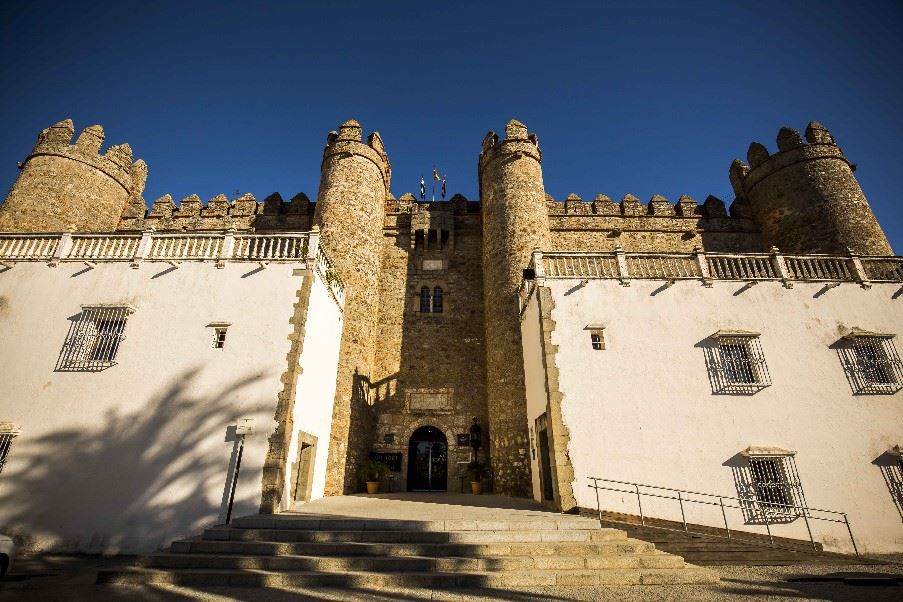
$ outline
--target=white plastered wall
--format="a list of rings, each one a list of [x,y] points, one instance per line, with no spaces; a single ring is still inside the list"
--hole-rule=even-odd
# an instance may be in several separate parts
[[[522,332],[528,427],[530,435],[531,451],[531,473],[533,498],[538,501],[542,501],[542,492],[540,478],[540,462],[538,436],[536,429],[536,419],[546,411],[547,402],[546,375],[543,360],[542,333],[540,327],[540,319],[538,299],[538,295],[533,294],[525,308],[522,320]]]
[[[283,497],[283,509],[290,509],[294,493],[291,489],[293,471],[297,471],[298,435],[301,431],[317,437],[316,455],[314,460],[313,481],[311,489],[311,501],[323,497],[325,489],[327,458],[332,419],[342,324],[342,313],[330,294],[326,284],[317,276],[313,282],[309,303],[309,310],[300,362],[302,370],[297,386],[293,417],[294,429],[288,454],[287,475]]]
[[[157,549],[221,520],[228,495],[228,474],[236,449],[233,427],[239,418],[252,418],[256,431],[245,442],[232,516],[256,513],[260,504],[262,467],[274,425],[274,412],[290,345],[291,319],[303,276],[292,273],[301,266],[271,263],[265,270],[255,264],[230,263],[218,270],[212,262],[184,262],[178,267],[149,262],[134,270],[125,263],[99,263],[92,269],[81,263],[63,263],[58,267],[22,262],[0,274],[0,417],[22,427],[0,481],[0,528],[20,535],[32,548],[112,553],[141,552]],[[114,366],[99,372],[55,371],[55,367],[71,322],[83,304],[128,303],[137,309],[129,318]],[[225,349],[213,349],[211,322],[230,322]],[[315,344],[338,345],[338,329],[324,330],[317,341],[306,341],[305,353],[315,353]],[[320,298],[307,318],[315,322],[323,304]],[[334,312],[323,319],[334,325]]]
[[[634,281],[627,288],[612,280],[593,280],[580,287],[577,280],[546,280],[554,299],[552,342],[560,346],[555,360],[560,373],[564,420],[570,431],[570,455],[575,471],[574,491],[580,507],[595,508],[595,494],[587,485],[590,475],[737,497],[732,469],[747,446],[774,446],[798,452],[795,459],[809,506],[847,512],[861,552],[903,551],[903,521],[876,461],[888,448],[903,441],[903,390],[894,395],[854,395],[833,346],[848,327],[903,335],[903,308],[899,285],[875,284],[870,291],[850,282],[830,289],[816,283],[797,283],[791,290],[774,281],[746,288],[743,282],[715,282],[711,289],[696,281],[679,281],[667,288],[662,281]],[[753,395],[713,395],[701,344],[720,328],[761,332],[761,341],[773,385]],[[811,521],[815,538],[829,549],[851,550],[845,525]],[[602,492],[603,508],[637,515],[636,495]],[[644,498],[647,515],[680,521],[678,502]],[[723,524],[719,508],[686,505],[687,521],[715,525]],[[592,350],[586,325],[605,325],[606,350]],[[774,529],[777,536],[808,538],[803,520]],[[524,322],[525,359],[540,331]],[[731,526],[764,533],[762,527],[744,526],[739,511],[727,511]],[[538,320],[537,313],[528,311],[528,320]],[[897,337],[897,350],[903,348],[903,337]]]

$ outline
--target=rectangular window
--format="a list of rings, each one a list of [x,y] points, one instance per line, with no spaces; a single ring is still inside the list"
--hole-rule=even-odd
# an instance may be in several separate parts
[[[744,512],[747,522],[790,522],[805,513],[806,502],[794,459],[794,453],[774,448],[749,448],[742,454],[747,457],[748,463],[739,482],[744,483],[745,491],[741,492],[744,499]]]
[[[125,337],[125,329],[128,317],[135,311],[130,306],[120,305],[111,306],[83,306],[80,314],[72,321],[58,361],[57,369],[63,371],[99,371],[115,365],[120,346]]]
[[[736,331],[720,331],[714,335],[718,345],[707,354],[712,372],[715,393],[743,393],[750,394],[772,384],[758,334]]]
[[[214,349],[223,349],[225,345],[227,331],[227,327],[216,327],[214,330],[212,345]]]
[[[0,422],[0,473],[2,473],[9,456],[10,451],[12,446],[13,440],[19,433],[19,429],[11,423],[7,422]]]
[[[894,335],[874,333],[855,329],[844,340],[838,351],[854,392],[858,394],[894,394],[903,387],[903,366],[893,343]]]

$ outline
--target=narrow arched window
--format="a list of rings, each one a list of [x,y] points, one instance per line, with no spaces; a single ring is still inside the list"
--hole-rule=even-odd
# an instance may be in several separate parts
[[[430,300],[431,302],[430,289],[427,287],[422,287],[420,294],[420,313],[430,313]]]
[[[432,308],[433,313],[443,313],[443,288],[436,286],[434,290]]]

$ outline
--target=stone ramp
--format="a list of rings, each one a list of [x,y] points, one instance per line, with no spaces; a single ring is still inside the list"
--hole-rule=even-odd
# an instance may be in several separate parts
[[[136,584],[223,585],[275,587],[425,587],[440,588],[674,584],[712,583],[718,580],[711,571],[687,564],[682,557],[657,550],[653,544],[628,537],[621,529],[600,528],[597,520],[552,512],[526,501],[486,496],[411,496],[373,497],[346,496],[305,504],[302,512],[241,517],[227,527],[209,528],[200,537],[173,542],[170,551],[141,558],[133,568],[99,572],[98,583]]]

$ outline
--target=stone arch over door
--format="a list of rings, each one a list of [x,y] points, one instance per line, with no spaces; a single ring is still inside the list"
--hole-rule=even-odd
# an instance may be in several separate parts
[[[404,450],[402,456],[402,462],[400,474],[403,480],[398,490],[403,491],[407,491],[407,478],[409,466],[409,454],[407,446],[415,431],[422,427],[431,426],[440,430],[445,435],[450,451],[454,441],[454,431],[449,424],[448,421],[441,418],[424,416],[418,418],[412,422],[405,426],[401,441],[404,446]],[[449,465],[448,469],[449,487],[448,491],[452,491],[452,484],[450,480],[453,478],[453,463],[451,459],[451,453],[449,450]]]

